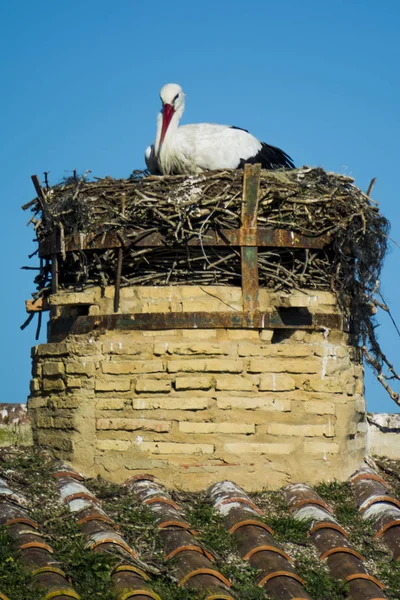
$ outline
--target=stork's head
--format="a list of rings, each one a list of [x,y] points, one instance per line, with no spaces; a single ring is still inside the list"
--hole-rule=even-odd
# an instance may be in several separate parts
[[[162,143],[173,116],[177,113],[179,121],[184,109],[184,101],[185,95],[179,85],[174,83],[170,83],[163,86],[160,91],[160,96],[162,104],[162,126],[160,143]]]

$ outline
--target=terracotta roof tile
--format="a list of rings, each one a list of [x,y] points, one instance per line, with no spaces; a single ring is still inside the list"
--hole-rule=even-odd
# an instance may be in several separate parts
[[[38,584],[45,590],[40,598],[63,600],[91,597],[144,600],[250,600],[266,599],[275,600],[379,600],[400,598],[400,584],[396,584],[396,563],[390,559],[391,553],[396,560],[400,555],[400,512],[396,493],[387,477],[369,468],[364,468],[353,475],[348,484],[328,484],[315,489],[303,484],[292,484],[279,492],[247,493],[233,482],[221,481],[202,493],[193,494],[166,490],[159,481],[145,475],[128,480],[122,487],[97,480],[84,480],[83,476],[68,465],[56,463],[47,457],[14,449],[0,452],[0,531],[14,540],[15,548],[10,557],[26,566],[33,592]],[[14,600],[7,578],[0,580],[0,599]],[[372,537],[368,533],[371,521],[374,529]],[[356,538],[361,530],[366,542]],[[319,576],[324,583],[313,583]],[[358,514],[356,505],[365,509]]]

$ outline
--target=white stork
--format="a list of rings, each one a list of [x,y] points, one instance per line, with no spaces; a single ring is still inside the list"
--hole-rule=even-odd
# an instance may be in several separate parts
[[[178,84],[171,83],[165,85],[160,92],[162,108],[158,116],[156,140],[154,144],[146,149],[145,158],[148,169],[153,174],[195,174],[214,169],[231,169],[242,168],[245,163],[260,163],[264,169],[295,168],[292,160],[285,152],[278,148],[259,141],[246,130],[235,127],[206,123],[185,125],[178,127],[185,105],[185,95]]]

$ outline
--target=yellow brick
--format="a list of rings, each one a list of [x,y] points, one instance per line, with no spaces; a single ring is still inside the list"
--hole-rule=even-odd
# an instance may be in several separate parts
[[[185,433],[204,434],[216,433],[239,434],[248,434],[255,433],[255,424],[221,422],[217,423],[191,422],[184,421],[179,423],[179,430]]]
[[[53,428],[54,426],[54,422],[52,417],[51,416],[39,413],[40,414],[37,414],[35,419],[36,423],[37,428]]]
[[[284,423],[269,423],[267,426],[267,432],[272,435],[291,436],[298,436],[309,437],[320,436],[333,437],[335,427],[331,424],[308,424],[296,425]]]
[[[158,393],[169,392],[171,389],[171,382],[167,380],[147,379],[139,379],[136,384],[136,391],[139,392]]]
[[[32,410],[40,408],[47,407],[48,401],[48,397],[44,398],[39,396],[40,397],[34,398],[28,398],[28,410]]]
[[[130,431],[141,430],[145,431],[168,432],[171,427],[171,421],[162,421],[146,419],[113,418],[106,419],[105,417],[100,419],[97,419],[96,426],[98,430],[121,430]]]
[[[81,397],[67,394],[69,395],[63,396],[56,396],[49,399],[49,407],[50,405],[54,408],[65,409],[76,409],[87,403],[87,397]]]
[[[52,376],[63,375],[65,370],[64,368],[64,364],[61,362],[45,362],[42,366],[42,371],[44,376]]]
[[[170,360],[167,367],[170,373],[183,372],[211,372],[234,373],[240,373],[243,369],[243,362],[236,360],[212,359],[189,359],[185,360]]]
[[[340,393],[343,391],[341,382],[336,378],[326,378],[322,379],[318,376],[319,377],[309,377],[303,381],[303,388],[307,391],[321,392]]]
[[[216,390],[237,391],[252,391],[253,387],[252,382],[239,375],[218,375],[216,379]]]
[[[315,360],[294,359],[276,358],[268,358],[264,359],[250,359],[249,373],[280,373],[284,372],[293,373],[317,373],[321,371],[321,365],[319,361]]]
[[[293,378],[287,375],[277,374],[273,374],[269,373],[267,374],[263,374],[260,379],[259,390],[262,391],[272,391],[276,392],[283,391],[290,391],[295,389],[295,382]]]
[[[97,447],[99,450],[110,451],[117,451],[121,452],[126,451],[131,447],[131,441],[115,440],[97,440]]]
[[[41,380],[37,378],[34,378],[30,380],[30,390],[31,394],[34,394],[40,391],[41,387]]]
[[[74,428],[74,424],[73,419],[71,416],[58,416],[54,417],[54,426],[55,428],[66,429],[72,429]]]
[[[95,383],[95,387],[96,391],[129,391],[131,386],[130,379],[126,378],[119,378],[106,377],[102,378],[97,378]]]
[[[141,373],[151,373],[164,371],[163,361],[159,360],[153,360],[143,361],[134,359],[130,361],[102,361],[102,367],[103,373],[110,374],[118,374]]]
[[[66,367],[66,373],[71,374],[87,375],[89,376],[95,374],[95,364],[92,362],[82,361],[78,362],[67,362]]]
[[[205,390],[210,389],[213,385],[213,381],[211,377],[198,375],[198,376],[177,377],[175,383],[175,388],[178,390],[202,389]]]
[[[203,410],[209,407],[209,398],[181,397],[175,397],[167,396],[160,398],[134,398],[132,403],[135,410],[151,410],[155,409],[172,410]]]
[[[125,339],[125,336],[120,338],[113,338],[113,339],[103,343],[103,352],[115,355],[151,355],[153,351],[154,344],[152,342],[142,343]]]
[[[214,451],[214,445],[210,444],[175,443],[163,442],[142,442],[139,447],[142,451],[149,452],[153,454],[212,454]]]
[[[322,455],[323,458],[327,454],[339,454],[339,444],[331,441],[308,441],[308,440],[304,442],[304,451],[306,454],[317,455]]]
[[[68,388],[78,388],[82,387],[82,379],[78,377],[68,376],[66,378],[66,384]]]
[[[257,341],[259,337],[259,333],[258,330],[253,330],[231,329],[227,329],[227,335],[228,339],[241,341],[246,340],[252,340]]]
[[[44,378],[43,381],[43,387],[44,391],[64,391],[65,389],[65,384],[63,380],[59,378],[55,379],[50,379]]]
[[[355,408],[356,412],[360,413],[364,413],[366,410],[366,405],[365,398],[361,396],[360,396],[355,399]]]
[[[217,398],[217,407],[222,410],[231,409],[259,410],[274,411],[290,412],[291,408],[291,399],[282,399],[278,396],[266,396],[256,395],[249,397],[237,397],[229,396]]]
[[[183,329],[179,331],[182,338],[187,338],[191,340],[191,341],[200,339],[207,340],[215,340],[217,336],[217,330],[193,329]]]
[[[49,300],[50,305],[55,306],[68,305],[91,304],[95,303],[96,297],[95,290],[91,291],[69,293],[67,292],[62,292],[55,294],[50,295]]]
[[[224,355],[231,354],[232,348],[231,344],[227,343],[211,343],[207,342],[181,343],[167,343],[167,350],[168,354],[185,355]]]
[[[240,456],[243,454],[264,454],[268,455],[272,454],[285,455],[289,454],[293,451],[295,447],[293,444],[285,443],[268,443],[246,442],[241,442],[237,443],[228,443],[224,445],[224,449],[228,452]]]
[[[50,343],[48,344],[43,344],[39,345],[34,348],[35,352],[39,357],[48,356],[54,357],[68,354],[67,343]]]
[[[96,408],[99,410],[122,410],[125,406],[125,399],[107,398],[101,398],[97,400],[96,404]]]
[[[327,402],[320,401],[314,400],[304,402],[304,408],[306,413],[317,414],[321,415],[328,414],[335,414],[335,404],[332,402],[327,401]]]
[[[272,338],[273,338],[274,330],[268,330],[266,329],[261,331],[259,337],[261,341],[266,342],[271,342]]]
[[[265,356],[269,357],[300,358],[309,357],[313,355],[313,347],[305,344],[295,344],[291,343],[281,344],[271,344],[267,346],[259,344],[243,343],[238,346],[238,352],[239,356]]]

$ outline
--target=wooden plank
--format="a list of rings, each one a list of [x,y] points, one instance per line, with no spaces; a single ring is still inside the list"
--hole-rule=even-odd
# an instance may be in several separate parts
[[[257,218],[261,168],[260,164],[252,165],[247,163],[244,170],[243,197],[240,234],[241,242],[241,266],[243,301],[243,311],[254,311],[259,309],[259,286],[257,232]]]

